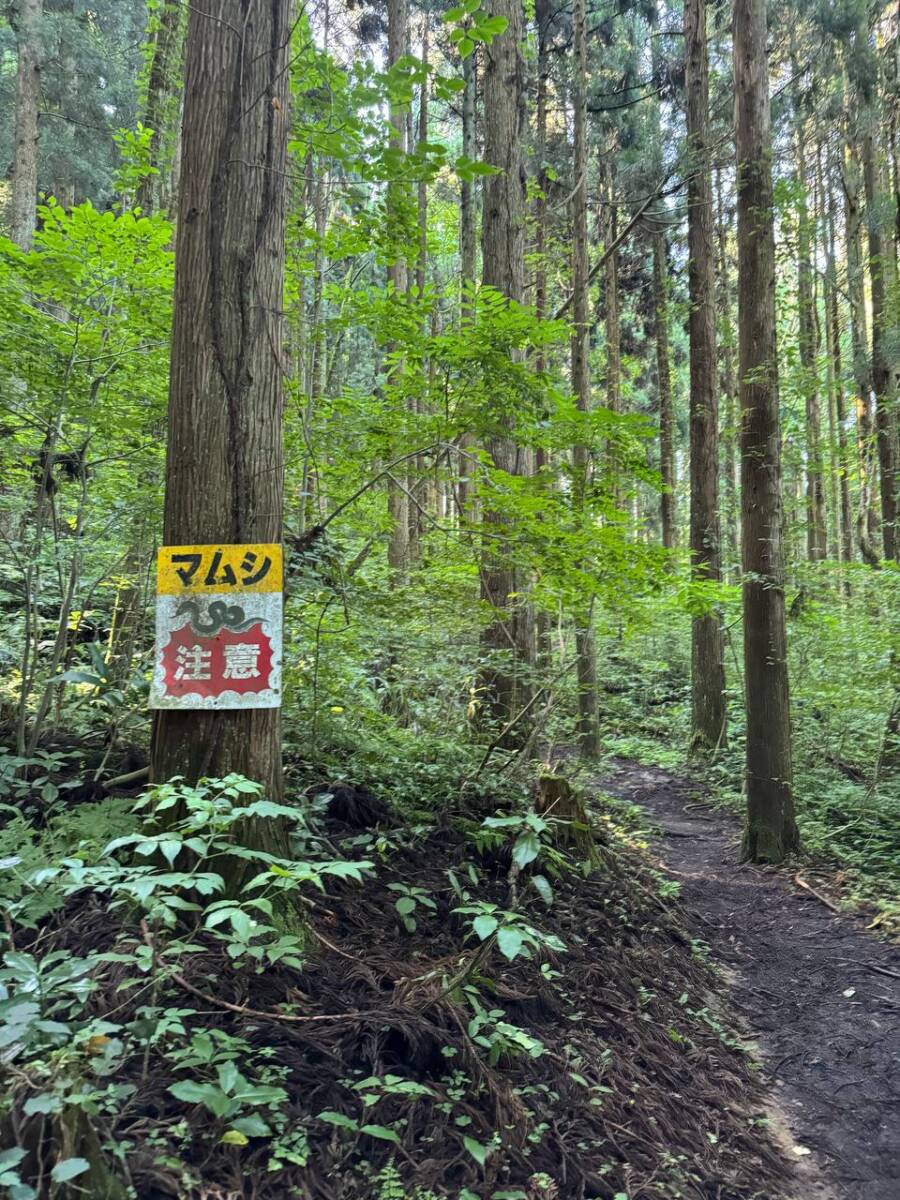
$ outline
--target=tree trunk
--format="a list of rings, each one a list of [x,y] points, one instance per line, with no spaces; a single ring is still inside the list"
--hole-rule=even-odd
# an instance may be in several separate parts
[[[54,158],[58,161],[57,176],[51,182],[52,193],[65,211],[71,211],[76,201],[75,176],[75,164],[78,151],[76,143],[76,114],[78,110],[78,65],[76,53],[78,15],[76,11],[76,0],[67,0],[66,7],[59,12],[59,42],[57,52],[61,78],[60,99],[61,118],[56,135],[59,140],[59,146]]]
[[[548,49],[552,12],[549,0],[536,0],[535,17],[537,44],[537,70],[535,116],[536,132],[536,156],[539,167],[534,202],[535,245],[534,250],[534,312],[539,321],[547,317],[547,189],[549,185],[546,170],[548,81],[550,74]],[[536,612],[536,666],[539,672],[548,672],[552,661],[552,645],[550,615],[543,607]],[[535,470],[537,475],[542,475],[551,463],[550,451],[539,446],[535,453]],[[542,344],[535,353],[534,364],[536,373],[542,376],[547,369],[547,350]]]
[[[841,344],[841,326],[837,290],[835,238],[835,203],[829,177],[826,175],[823,190],[823,201],[827,214],[826,265],[824,283],[825,313],[828,355],[830,359],[836,431],[836,458],[839,492],[839,550],[841,561],[846,563],[853,561],[853,542],[850,489],[850,478],[846,426],[846,411]]]
[[[736,414],[737,404],[737,388],[734,363],[734,329],[732,315],[732,299],[729,258],[727,251],[727,236],[722,189],[722,173],[719,167],[717,174],[718,292],[722,334],[718,341],[721,358],[721,389],[724,402],[720,434],[720,441],[723,449],[724,511],[728,561],[725,572],[726,580],[739,570],[740,552],[738,529],[738,488],[736,452],[737,426]]]
[[[605,313],[606,369],[605,387],[607,408],[614,413],[621,412],[621,346],[618,283],[618,248],[606,257],[603,276],[603,301]],[[613,147],[609,145],[600,165],[602,204],[606,208],[601,210],[605,251],[615,245],[618,233],[614,178]],[[620,461],[614,446],[610,444],[606,449],[613,501],[621,508],[624,503]]]
[[[783,578],[780,441],[775,326],[775,260],[767,40],[766,0],[747,0],[734,6],[733,27],[737,177],[739,293],[739,367],[741,414],[744,655],[747,718],[746,759],[747,821],[742,850],[745,860],[778,862],[798,847],[792,788],[791,737]]]
[[[285,167],[288,128],[288,52],[291,0],[220,0],[215,19],[196,6],[190,9],[186,47],[184,170],[177,238],[163,541],[168,545],[281,541],[283,504],[281,314],[283,304]],[[192,780],[238,772],[262,783],[267,797],[278,800],[283,792],[279,709],[257,709],[229,711],[159,710],[154,715],[150,778],[158,782],[178,774]],[[274,821],[253,822],[243,835],[254,846],[285,854],[287,840]]]
[[[684,14],[688,146],[692,157],[688,186],[688,250],[690,373],[690,471],[691,481],[690,538],[692,578],[700,582],[721,581],[718,499],[718,416],[713,208],[708,139],[708,61],[706,31],[706,0],[686,0]],[[725,699],[724,644],[720,617],[716,611],[692,618],[692,751],[712,750],[724,742],[727,716]]]
[[[881,226],[880,204],[882,189],[881,171],[876,160],[872,132],[867,130],[862,140],[862,150],[868,241],[872,328],[872,384],[875,395],[875,422],[880,484],[881,526],[884,559],[897,560],[897,490],[899,477],[897,457],[897,434],[888,331],[886,273],[886,248]]]
[[[460,321],[463,326],[473,321],[474,313],[471,291],[475,281],[477,249],[476,232],[475,186],[471,177],[460,180],[460,284],[461,290]],[[477,158],[476,117],[476,83],[475,56],[473,52],[463,60],[462,127],[462,154],[472,160]],[[470,517],[473,498],[472,478],[473,464],[465,453],[473,443],[472,435],[465,430],[460,437],[459,480],[457,491],[457,506],[460,520]]]
[[[571,341],[571,383],[579,411],[586,413],[593,407],[589,359],[590,340],[587,192],[587,96],[586,0],[574,0],[574,74],[573,83],[574,129],[573,165],[575,181],[572,197],[573,255],[572,287],[573,297],[573,333]],[[592,622],[592,604],[583,603],[575,614],[579,717],[578,726],[580,751],[583,758],[596,758],[600,752],[599,713],[595,640]],[[582,525],[586,519],[585,508],[592,471],[591,454],[587,446],[575,445],[573,452],[573,499],[577,518]]]
[[[522,155],[525,130],[525,72],[522,48],[524,25],[520,0],[492,0],[487,11],[508,21],[507,31],[494,39],[487,54],[484,76],[485,160],[502,171],[485,179],[483,197],[482,253],[484,286],[492,287],[511,300],[522,302],[525,289],[524,243],[526,202],[525,170]],[[498,721],[507,722],[530,700],[529,670],[533,659],[533,617],[520,592],[520,574],[499,539],[486,538],[481,568],[481,599],[492,608],[494,616],[482,635],[482,645],[493,659],[482,680],[487,711]],[[511,421],[506,419],[504,434],[492,437],[487,447],[496,468],[512,475],[526,473],[528,456],[515,443]],[[491,533],[506,534],[506,519],[497,513],[486,511],[483,518]],[[519,722],[513,736],[519,740],[526,731]]]
[[[660,513],[663,548],[674,549],[677,544],[676,480],[674,449],[674,417],[669,352],[669,335],[668,288],[665,233],[658,231],[653,236],[654,311],[659,409],[660,447],[660,471],[663,490],[660,499]]]
[[[856,387],[855,398],[859,489],[857,519],[857,538],[863,560],[871,566],[878,566],[880,561],[875,544],[877,521],[872,502],[871,479],[873,464],[873,422],[871,406],[871,378],[867,342],[867,325],[864,284],[860,246],[861,215],[859,197],[859,171],[854,147],[851,142],[846,148],[842,178],[845,201],[845,231],[847,266],[847,288],[849,300],[854,379]]]
[[[409,516],[409,561],[417,564],[421,559],[421,545],[431,498],[427,465],[424,455],[411,460],[407,480]],[[423,313],[428,261],[428,190],[426,181],[423,176],[417,183],[416,203],[417,209],[417,251],[415,267],[415,284],[417,301]],[[416,134],[416,147],[422,151],[427,144],[429,95],[428,59],[429,51],[429,17],[426,11],[422,16],[423,25],[421,59],[424,73],[419,95],[419,107]],[[426,409],[423,399],[412,396],[409,403],[410,414],[424,413]],[[427,377],[430,370],[427,360],[421,364],[422,376]],[[423,324],[426,331],[431,323],[430,315],[425,314]]]
[[[18,63],[17,67],[13,165],[10,188],[9,221],[12,240],[23,250],[31,250],[35,226],[38,179],[38,116],[40,93],[41,30],[44,0],[19,0],[16,17]]]
[[[800,101],[795,100],[795,129],[799,190],[798,213],[798,263],[799,350],[806,419],[806,516],[807,556],[810,561],[823,561],[827,555],[826,512],[823,479],[822,446],[817,370],[817,344],[809,213],[806,196],[807,178],[805,123]]]
[[[398,480],[388,479],[388,512],[391,523],[391,531],[387,550],[387,562],[395,582],[403,582],[408,568],[409,552],[409,504],[407,492]],[[387,9],[388,31],[388,67],[392,66],[406,54],[408,11],[408,0],[388,0]],[[406,121],[403,106],[393,102],[390,111],[390,147],[395,150],[406,150]],[[388,285],[392,288],[396,304],[407,291],[407,267],[402,257],[397,257],[387,268]],[[405,184],[394,181],[387,186],[387,217],[389,227],[396,230],[399,222]],[[402,367],[398,365],[393,368],[387,382],[389,387],[395,384]],[[392,254],[399,254],[396,247]]]
[[[159,173],[146,176],[137,190],[136,203],[146,214],[169,207],[174,197],[171,179],[178,118],[177,98],[180,91],[180,67],[184,38],[183,7],[177,0],[164,0],[160,12],[154,16],[155,29],[152,54],[142,121],[152,132],[149,145],[148,165]]]

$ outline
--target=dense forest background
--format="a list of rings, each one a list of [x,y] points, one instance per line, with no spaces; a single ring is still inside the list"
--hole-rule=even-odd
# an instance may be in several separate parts
[[[284,386],[285,698],[281,731],[285,779],[257,804],[304,801],[306,880],[332,875],[347,887],[392,853],[404,861],[463,809],[491,851],[508,835],[516,875],[542,857],[533,902],[547,902],[562,853],[531,801],[565,775],[582,783],[598,760],[628,759],[688,770],[724,804],[747,811],[744,857],[774,863],[801,848],[829,872],[837,903],[864,904],[874,928],[897,929],[900,873],[900,456],[897,391],[900,374],[900,6],[878,0],[727,2],[466,0],[456,7],[321,0],[292,14],[283,96],[255,98],[288,124],[285,167],[276,171],[285,208],[281,365]],[[148,775],[155,548],[162,543],[176,239],[184,181],[182,131],[188,5],[161,0],[18,0],[0,14],[0,609],[0,852],[11,864],[0,885],[14,925],[35,931],[81,904],[82,927],[107,956],[79,870],[119,911],[151,894],[108,875],[108,842],[138,841],[132,803]],[[345,1155],[333,1157],[349,1191],[330,1190],[275,1116],[283,1081],[263,1072],[243,1108],[187,1088],[173,1094],[226,1121],[234,1148],[279,1129],[275,1169],[302,1172],[307,1195],[406,1195],[391,1174],[365,1194]],[[518,903],[458,875],[449,884],[480,941],[513,960],[559,949],[516,914]],[[302,963],[299,934],[250,932],[240,914],[210,921],[210,935],[232,921],[229,955],[249,969]],[[126,1094],[81,1108],[56,1136],[63,1158],[91,1165],[93,1195],[120,1195],[82,1114],[128,1110]],[[153,944],[196,897],[197,879],[167,880],[137,946],[152,985],[162,953]],[[438,883],[399,875],[385,895],[399,937],[429,919]],[[175,1017],[154,990],[138,1020],[157,1022],[128,1072],[140,1092]],[[30,1104],[65,1036],[36,1027],[20,1103]],[[652,1159],[641,1189],[618,1170],[558,1195],[700,1195],[654,1189]],[[354,836],[317,843],[314,822],[337,793]],[[487,1057],[540,1057],[493,1015]],[[459,1167],[414,1177],[443,1195],[482,1195]],[[214,507],[222,491],[201,457],[178,486]],[[218,1064],[220,1094],[240,1053],[211,1045],[180,1065]],[[190,823],[143,845],[173,868]],[[472,1171],[498,1149],[483,1130],[461,1143]],[[44,1024],[76,1022],[77,979]],[[609,820],[632,849],[634,816],[617,807]],[[114,1061],[124,1033],[90,1025]],[[206,853],[237,820],[218,809]],[[365,1126],[391,1150],[399,1138],[389,1122]],[[210,1163],[197,1151],[181,1180],[202,1178]],[[365,1121],[334,1113],[332,1139]],[[526,1196],[500,1177],[483,1196]],[[383,1099],[401,1086],[372,1066]],[[7,954],[5,981],[33,969]],[[332,978],[316,997],[327,1008],[340,993]],[[774,297],[762,262],[772,237]],[[174,970],[192,951],[172,940]],[[188,787],[189,813],[210,801]],[[389,810],[398,829],[371,833]],[[252,991],[234,1002],[266,1009]]]

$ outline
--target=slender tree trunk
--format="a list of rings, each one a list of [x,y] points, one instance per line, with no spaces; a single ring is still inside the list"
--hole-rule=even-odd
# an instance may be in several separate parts
[[[466,325],[474,319],[474,307],[471,291],[475,283],[477,249],[476,228],[475,185],[471,178],[460,181],[460,281],[462,296],[460,308],[461,325]],[[463,59],[462,128],[462,153],[471,160],[477,159],[476,112],[476,99],[477,85],[474,53]],[[470,518],[473,499],[473,489],[471,481],[474,466],[465,453],[473,443],[471,433],[465,432],[460,436],[459,479],[457,491],[457,504],[460,519]]]
[[[674,415],[670,368],[669,341],[668,283],[666,259],[666,238],[662,230],[653,233],[654,319],[655,323],[660,439],[660,471],[663,488],[660,499],[660,513],[663,548],[674,549],[677,544],[676,479],[674,449]]]
[[[65,9],[60,10],[58,56],[61,78],[60,128],[56,132],[59,139],[59,148],[55,156],[58,163],[58,176],[52,182],[52,194],[66,211],[71,211],[76,202],[74,166],[77,153],[75,115],[77,111],[78,91],[78,66],[76,54],[78,16],[75,0],[68,0]]]
[[[407,477],[407,487],[409,494],[409,562],[419,563],[421,557],[421,543],[431,496],[427,468],[424,456],[418,456],[410,462],[411,468]],[[424,176],[417,182],[417,252],[415,268],[415,281],[417,301],[424,312],[424,299],[428,262],[428,189]],[[428,13],[422,13],[423,25],[421,59],[425,72],[420,90],[416,140],[418,149],[424,147],[428,136],[429,81],[427,72],[429,48]],[[409,406],[411,414],[424,413],[425,405],[421,398],[411,397]],[[424,376],[428,376],[429,364],[423,361],[421,368]],[[425,314],[423,323],[426,330],[430,324],[430,315]]]
[[[549,0],[536,0],[535,13],[537,44],[537,69],[535,114],[536,130],[536,155],[539,167],[534,203],[535,248],[534,253],[534,311],[539,321],[547,317],[547,257],[546,234],[548,180],[545,167],[547,135],[547,112],[548,82],[550,71],[548,51],[549,25],[552,16]],[[539,671],[548,671],[552,660],[550,614],[541,607],[536,614],[536,664]],[[550,452],[540,446],[535,452],[535,471],[540,476],[550,464]],[[541,344],[535,355],[535,371],[542,376],[547,368],[547,349]]]
[[[718,341],[721,360],[721,393],[724,401],[720,437],[723,450],[724,504],[725,526],[729,568],[726,572],[726,579],[739,569],[740,553],[738,530],[738,486],[736,453],[737,425],[737,390],[734,361],[734,332],[729,260],[727,249],[727,232],[724,210],[721,168],[716,172],[717,184],[718,284],[719,310],[721,317],[721,335]]]
[[[827,217],[826,266],[824,284],[825,313],[828,355],[830,361],[836,431],[836,462],[839,492],[839,551],[841,561],[847,563],[853,561],[853,529],[851,512],[850,475],[846,425],[846,402],[844,388],[840,318],[837,283],[835,236],[835,202],[829,177],[824,175],[823,199]]]
[[[713,208],[708,139],[708,60],[706,30],[706,0],[685,0],[684,17],[688,141],[692,166],[688,186],[688,274],[689,286],[691,503],[690,510],[690,542],[693,578],[699,582],[721,581],[718,499],[718,413]],[[711,750],[724,742],[727,716],[725,697],[724,646],[720,615],[714,611],[692,619],[692,750]]]
[[[525,171],[522,155],[525,127],[525,71],[522,50],[524,27],[521,0],[492,0],[488,7],[489,14],[507,19],[507,29],[491,43],[484,74],[485,160],[502,171],[484,179],[482,238],[483,282],[511,300],[522,302],[525,290],[525,264],[524,247],[526,200]],[[509,722],[530,699],[530,668],[533,661],[533,616],[520,593],[521,575],[501,542],[492,537],[486,540],[481,567],[481,595],[495,615],[481,636],[484,649],[492,656],[492,663],[482,678],[487,711],[499,722]],[[496,468],[511,475],[526,473],[527,457],[516,443],[511,419],[505,418],[504,432],[491,438],[487,447]],[[487,510],[482,518],[491,533],[508,533],[505,517]],[[527,730],[521,721],[512,733],[513,740],[520,740]]]
[[[895,401],[889,345],[886,277],[888,273],[886,258],[888,252],[881,226],[880,204],[882,192],[881,171],[876,159],[873,135],[867,130],[862,141],[862,150],[868,241],[872,328],[872,384],[875,395],[875,417],[880,486],[882,543],[885,560],[896,560],[898,552],[897,533],[897,490],[898,486],[897,437]]]
[[[288,36],[291,25],[290,0],[220,0],[215,19],[196,5],[190,9],[186,48],[184,175],[176,254],[176,290],[172,340],[164,531],[167,545],[281,541],[283,504],[281,312],[283,302],[285,166],[288,128]],[[154,715],[150,777],[157,782],[180,774],[190,780],[239,772],[262,783],[267,796],[277,800],[283,793],[279,709],[223,711],[159,710]],[[273,821],[250,822],[244,836],[253,844],[279,854],[287,852],[286,838]]]
[[[409,562],[409,528],[410,516],[407,490],[397,481],[389,478],[387,487],[389,514],[391,529],[387,552],[387,561],[394,581],[399,583],[405,580]],[[388,31],[388,67],[392,66],[406,54],[408,11],[408,0],[388,0],[387,9]],[[406,292],[408,279],[406,263],[396,247],[393,252],[395,259],[387,267],[387,279],[397,303]],[[403,106],[392,103],[390,114],[391,135],[390,144],[392,149],[403,151],[406,147],[406,121]],[[397,229],[403,200],[402,190],[406,185],[393,181],[387,188],[388,224],[392,229]],[[397,384],[403,366],[397,365],[392,370],[387,381],[388,387]]]
[[[17,67],[13,165],[10,189],[9,220],[12,240],[23,250],[31,250],[35,225],[38,182],[38,115],[40,95],[41,30],[44,0],[19,0],[15,20],[17,40],[18,63]]]
[[[575,181],[572,199],[573,255],[572,287],[573,297],[573,333],[571,343],[571,372],[572,386],[579,411],[586,413],[593,407],[589,359],[590,341],[587,189],[587,94],[586,0],[574,0],[574,74],[573,83],[574,129],[573,165]],[[579,713],[578,728],[581,756],[594,759],[600,752],[599,712],[595,639],[592,624],[592,604],[584,603],[575,614]],[[588,446],[576,445],[573,452],[573,498],[577,516],[582,525],[585,520],[586,495],[591,482],[592,464]]]
[[[606,257],[603,275],[603,300],[605,313],[606,375],[605,379],[606,407],[613,413],[621,412],[621,343],[618,286],[618,248]],[[602,182],[602,203],[606,210],[602,211],[605,248],[614,247],[618,233],[617,210],[615,199],[613,148],[611,145],[601,160],[600,175]],[[621,508],[625,502],[621,476],[621,464],[614,446],[610,445],[607,452],[608,467],[611,478],[611,493],[617,506]]]
[[[747,0],[734,6],[733,28],[737,178],[739,293],[739,367],[741,414],[744,655],[747,724],[746,753],[747,826],[743,844],[743,857],[752,861],[780,861],[798,847],[792,788],[791,737],[783,577],[780,441],[775,324],[775,259],[769,94],[766,47],[766,0]]]
[[[806,195],[807,173],[805,123],[800,101],[795,99],[795,133],[799,187],[798,216],[798,266],[799,349],[806,418],[806,517],[807,557],[812,562],[824,560],[827,555],[826,512],[823,479],[822,445],[817,372],[817,346],[809,213]]]
[[[174,150],[178,111],[177,98],[180,91],[180,72],[184,34],[184,6],[177,0],[164,0],[159,12],[154,15],[153,47],[142,120],[144,125],[152,131],[149,147],[148,165],[159,173],[146,176],[138,189],[136,203],[146,214],[164,208],[175,199],[171,176],[174,163]]]
[[[866,307],[860,246],[861,214],[859,198],[859,171],[854,147],[851,143],[846,149],[842,177],[845,202],[845,232],[847,267],[847,289],[850,309],[853,368],[856,391],[855,397],[859,491],[857,518],[857,539],[863,561],[877,567],[880,561],[875,544],[877,521],[872,502],[871,480],[873,464],[873,423],[871,403],[871,376],[868,356]]]

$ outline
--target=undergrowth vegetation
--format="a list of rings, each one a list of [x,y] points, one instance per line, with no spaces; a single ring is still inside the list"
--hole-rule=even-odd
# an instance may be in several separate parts
[[[411,794],[395,809],[355,783],[309,786],[284,806],[272,805],[243,777],[157,787],[137,802],[144,832],[117,835],[126,814],[122,801],[92,806],[92,829],[51,816],[26,855],[3,860],[8,943],[0,973],[0,1039],[9,1089],[1,1123],[15,1149],[5,1151],[0,1179],[13,1200],[51,1193],[114,1197],[227,1193],[251,1178],[260,1195],[517,1200],[558,1194],[553,1181],[567,1178],[571,1194],[605,1197],[682,1197],[714,1175],[737,1197],[760,1196],[760,1159],[745,1155],[764,1121],[751,1061],[716,1005],[712,972],[680,929],[673,898],[643,866],[637,846],[611,815],[599,822],[593,862],[575,852],[579,821],[513,803],[509,783],[490,772],[475,786],[443,765],[443,784],[422,787],[420,822],[410,821]],[[279,861],[241,845],[242,822],[281,819],[291,825],[292,858]],[[238,894],[228,895],[226,863],[237,855],[250,870]],[[776,1151],[768,1150],[764,1173],[776,1181],[784,1170]],[[688,1120],[679,1093],[694,1097]]]

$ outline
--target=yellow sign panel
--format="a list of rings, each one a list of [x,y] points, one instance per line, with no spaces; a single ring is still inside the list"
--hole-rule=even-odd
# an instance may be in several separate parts
[[[283,589],[283,556],[281,544],[216,544],[187,546],[168,546],[158,549],[157,590],[160,595],[178,595],[224,593],[280,593]]]

